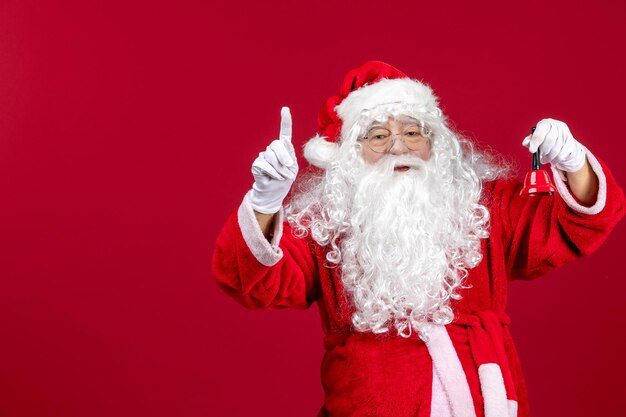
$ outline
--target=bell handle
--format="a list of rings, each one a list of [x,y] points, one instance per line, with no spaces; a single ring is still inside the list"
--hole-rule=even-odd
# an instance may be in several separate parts
[[[541,168],[540,155],[540,151],[538,147],[537,151],[532,154],[532,170],[538,170]],[[537,127],[532,127],[531,130],[531,138],[536,128]]]

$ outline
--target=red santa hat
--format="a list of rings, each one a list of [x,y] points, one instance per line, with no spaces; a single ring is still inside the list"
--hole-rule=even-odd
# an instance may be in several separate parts
[[[329,97],[321,108],[318,120],[319,127],[323,133],[309,140],[305,146],[304,156],[311,164],[324,169],[336,159],[339,151],[340,143],[348,137],[348,133],[359,120],[365,110],[370,110],[383,105],[401,104],[411,108],[413,114],[408,114],[417,118],[424,114],[439,115],[438,101],[431,88],[422,82],[411,79],[399,70],[381,61],[369,61],[364,64],[349,71],[344,78],[338,95]]]

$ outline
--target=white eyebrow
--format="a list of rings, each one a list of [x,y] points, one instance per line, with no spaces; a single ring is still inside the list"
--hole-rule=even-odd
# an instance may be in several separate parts
[[[419,120],[409,116],[406,116],[399,119],[398,120],[401,124],[406,125],[414,124],[419,126],[423,123]]]
[[[423,123],[419,120],[409,116],[403,116],[394,120],[396,120],[404,126],[411,125],[422,126]],[[383,122],[375,120],[369,125],[367,129],[368,131],[375,128],[380,128],[389,129],[384,125],[388,122]]]
[[[369,125],[368,129],[376,128],[380,127],[383,128],[385,127],[385,123],[378,121],[374,121]]]

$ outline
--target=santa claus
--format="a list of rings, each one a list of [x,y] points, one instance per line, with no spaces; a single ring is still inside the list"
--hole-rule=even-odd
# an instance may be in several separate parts
[[[297,179],[298,165],[291,139],[291,117],[288,109],[283,107],[280,135],[253,163],[254,185],[218,236],[212,269],[221,288],[249,308],[284,307],[305,308],[317,301],[325,336],[322,375],[325,397],[319,416],[478,416],[495,417],[528,416],[528,404],[519,361],[507,326],[510,321],[504,311],[509,280],[535,278],[564,263],[596,250],[625,212],[624,196],[605,166],[572,136],[565,122],[544,118],[522,143],[532,151],[541,150],[542,162],[551,164],[558,193],[554,196],[520,196],[521,183],[512,177],[504,159],[475,148],[471,142],[452,131],[431,88],[382,62],[369,62],[347,73],[339,94],[328,99],[318,117],[323,134],[306,143],[303,156],[317,169]],[[291,199],[282,204],[291,189]]]

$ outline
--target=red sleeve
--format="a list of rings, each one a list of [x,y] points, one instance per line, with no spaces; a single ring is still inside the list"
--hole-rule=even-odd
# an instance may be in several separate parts
[[[217,238],[212,265],[213,274],[218,284],[224,291],[246,307],[254,309],[273,307],[277,308],[291,307],[301,309],[307,308],[317,298],[318,272],[311,241],[294,237],[288,224],[282,222],[282,212],[277,218],[272,241],[268,242],[262,234],[246,196],[238,211],[231,215]]]
[[[597,249],[608,236],[616,224],[625,214],[625,200],[623,192],[605,165],[588,153],[588,159],[599,180],[599,190],[596,203],[589,207],[583,206],[571,195],[565,182],[559,178],[558,171],[552,170],[558,192],[551,196],[519,196],[522,185],[518,180],[497,181],[487,187],[493,199],[492,206],[493,221],[501,225],[501,237],[504,248],[506,267],[510,279],[534,279],[573,259],[590,254]]]

